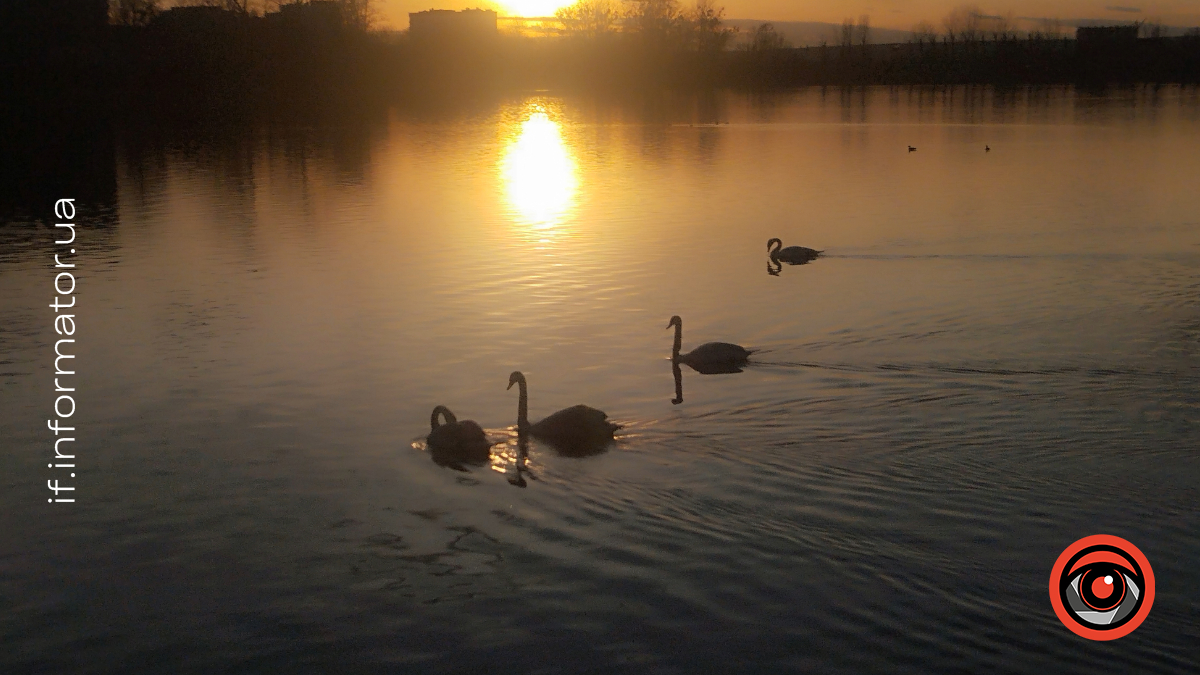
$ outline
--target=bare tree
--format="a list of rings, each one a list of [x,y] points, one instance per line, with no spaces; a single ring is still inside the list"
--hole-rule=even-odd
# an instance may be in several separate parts
[[[980,20],[983,14],[977,5],[967,5],[963,4],[953,9],[943,18],[943,23],[948,39],[952,43],[957,40],[967,43],[977,42],[981,36]]]
[[[377,17],[377,13],[374,0],[337,0],[341,6],[343,23],[348,27],[365,32],[375,25]]]
[[[913,27],[911,41],[918,44],[932,44],[936,42],[938,36],[935,27],[930,23],[926,21],[921,21]]]
[[[869,15],[864,14],[859,17],[857,25],[855,27],[855,31],[858,43],[864,47],[869,43],[870,27],[870,20]]]
[[[683,33],[685,20],[677,0],[627,0],[630,6],[626,13],[626,28],[639,34],[648,42],[665,45],[675,41]]]
[[[185,4],[196,6],[216,7],[227,11],[242,15],[249,15],[252,13],[251,6],[251,0],[193,0]]]
[[[114,23],[122,25],[141,26],[148,25],[161,10],[160,0],[115,0],[110,7],[110,20]]]
[[[736,32],[736,28],[730,28],[722,26],[722,20],[725,11],[724,7],[715,7],[710,0],[699,0],[690,14],[698,50],[704,52],[718,52],[724,50]]]
[[[557,10],[555,15],[568,35],[589,39],[595,39],[614,32],[620,15],[619,7],[611,0],[580,0],[574,4]]]
[[[758,25],[755,29],[749,42],[741,46],[741,49],[753,52],[761,52],[782,49],[788,46],[787,40],[781,35],[775,31],[773,24],[768,22]]]
[[[1037,27],[1033,33],[1031,33],[1031,38],[1045,39],[1050,40],[1061,39],[1063,36],[1063,24],[1061,20],[1057,18],[1047,18],[1039,21]]]
[[[852,19],[847,18],[842,21],[840,36],[840,45],[844,48],[848,48],[853,45],[854,33],[854,23]]]

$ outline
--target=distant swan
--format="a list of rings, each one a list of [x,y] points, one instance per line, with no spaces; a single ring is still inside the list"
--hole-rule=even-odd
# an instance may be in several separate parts
[[[781,249],[782,243],[780,239],[776,238],[771,238],[767,244],[770,257],[773,261],[779,261],[786,262],[790,264],[804,264],[813,260],[820,256],[824,252],[805,247],[797,246],[792,246]]]
[[[528,421],[528,399],[526,378],[519,370],[511,373],[507,390],[515,384],[519,386],[518,423],[518,434],[528,433],[534,437],[548,442],[567,454],[581,455],[594,454],[603,450],[604,445],[613,440],[613,434],[620,426],[608,420],[605,412],[583,405],[578,405],[561,410],[532,425]]]
[[[985,144],[985,152],[990,152],[990,146]]]
[[[725,373],[740,372],[738,367],[746,363],[752,351],[735,344],[719,342],[705,343],[685,354],[680,353],[682,338],[682,322],[680,316],[672,316],[667,328],[675,327],[674,341],[672,355],[672,363],[684,363],[701,373]]]
[[[913,146],[909,145],[908,147],[907,145],[908,151],[909,152],[913,152],[917,150],[918,149]]]
[[[427,445],[436,460],[440,459],[448,462],[461,461],[472,462],[489,460],[491,445],[483,430],[476,422],[469,420],[459,422],[451,411],[444,406],[440,405],[434,408],[430,419],[431,431],[427,438]],[[439,414],[445,418],[445,425],[439,425]]]

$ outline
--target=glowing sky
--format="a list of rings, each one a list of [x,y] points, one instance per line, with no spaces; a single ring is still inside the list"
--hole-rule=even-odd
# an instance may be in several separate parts
[[[959,0],[726,0],[717,0],[717,6],[724,5],[727,17],[784,21],[818,21],[839,23],[845,18],[869,14],[873,26],[909,29],[918,21],[927,20],[937,25],[946,13],[963,2]],[[1200,26],[1200,0],[1157,0],[1146,2],[1138,0],[1011,0],[975,3],[986,13],[999,15],[1013,12],[1016,16],[1073,19],[1149,20],[1177,26]],[[496,9],[502,14],[530,16],[550,15],[557,6],[568,4],[573,0],[465,0],[377,0],[381,21],[397,29],[407,28],[407,13],[431,9],[461,9],[469,7],[484,7]]]

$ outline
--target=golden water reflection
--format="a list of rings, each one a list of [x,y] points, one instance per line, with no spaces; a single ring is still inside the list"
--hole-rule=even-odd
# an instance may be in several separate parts
[[[548,237],[573,209],[578,186],[575,160],[563,138],[560,124],[552,120],[542,108],[534,107],[528,117],[522,123],[505,148],[500,165],[500,173],[507,199],[516,219],[540,237]]]

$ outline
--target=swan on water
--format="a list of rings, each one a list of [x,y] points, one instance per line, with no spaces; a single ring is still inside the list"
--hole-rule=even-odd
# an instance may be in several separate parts
[[[480,426],[475,422],[470,420],[458,421],[454,415],[447,407],[440,405],[434,408],[430,418],[431,430],[427,438],[427,446],[435,458],[450,462],[459,461],[476,462],[487,461],[490,456],[491,443]],[[439,424],[439,415],[445,419],[445,424]]]
[[[685,363],[700,372],[722,373],[739,372],[738,367],[745,364],[753,351],[735,344],[720,342],[711,342],[703,344],[687,353],[681,354],[682,334],[682,322],[680,316],[672,316],[667,328],[675,327],[672,355],[672,363]]]
[[[780,261],[795,265],[796,264],[804,264],[813,260],[820,256],[824,252],[809,248],[798,246],[791,246],[786,248],[782,248],[782,241],[777,238],[770,238],[767,244],[770,258],[774,261]]]
[[[613,432],[621,426],[609,421],[605,412],[583,405],[577,405],[558,411],[534,424],[529,424],[527,383],[524,374],[515,370],[510,376],[508,390],[515,384],[519,386],[518,421],[518,434],[527,433],[556,447],[565,454],[584,455],[602,451],[604,445],[613,440]]]

